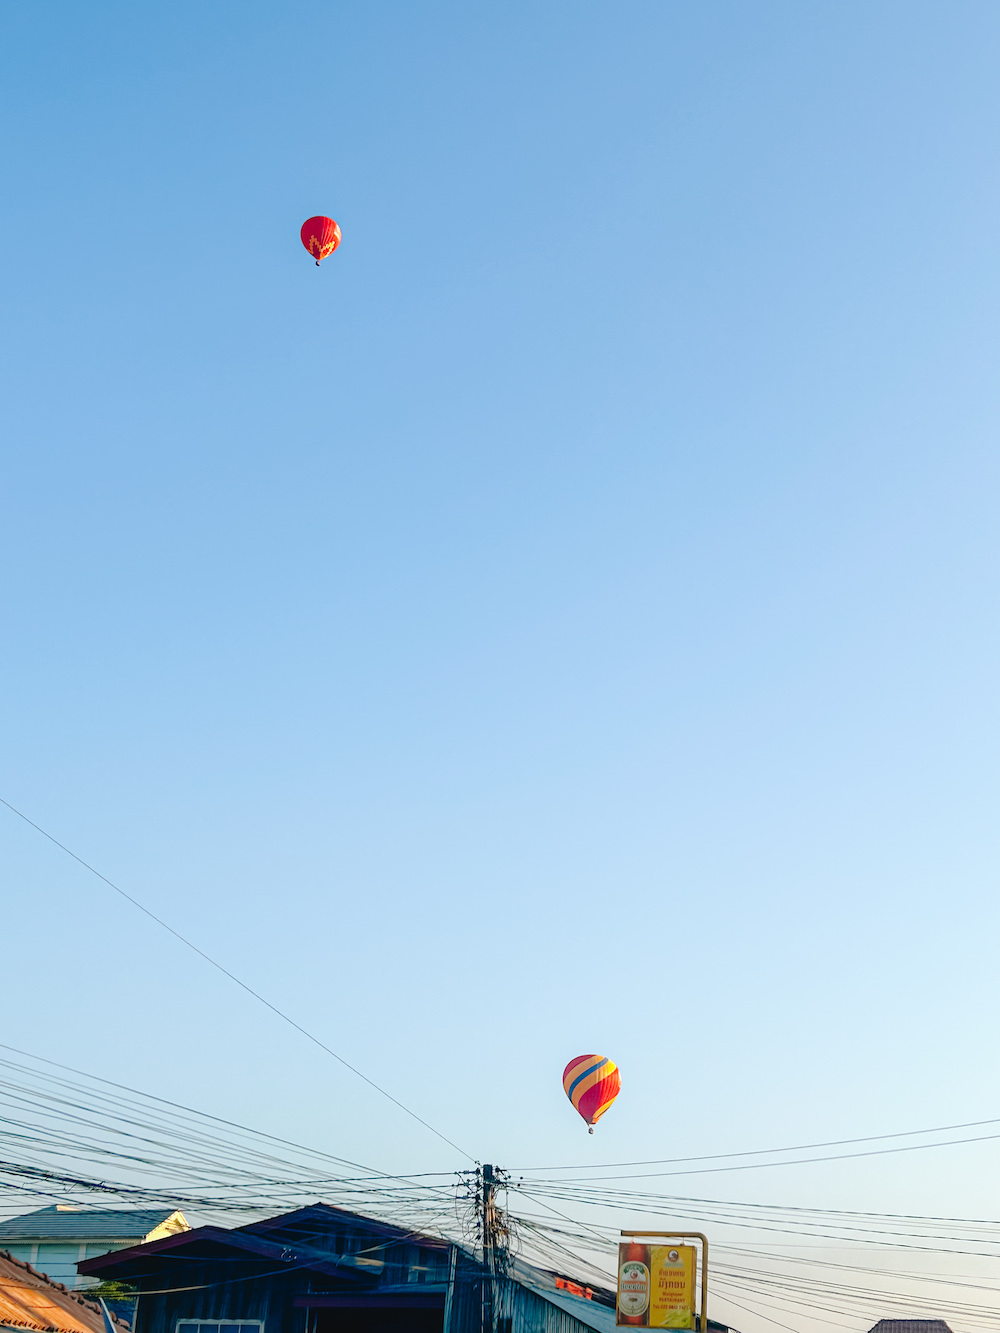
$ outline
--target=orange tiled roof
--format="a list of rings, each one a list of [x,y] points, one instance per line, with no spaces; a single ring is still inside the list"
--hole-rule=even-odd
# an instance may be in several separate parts
[[[103,1320],[97,1305],[69,1291],[60,1284],[53,1283],[29,1265],[13,1259],[5,1252],[0,1251],[0,1326],[4,1325],[33,1330],[37,1333],[103,1333]]]

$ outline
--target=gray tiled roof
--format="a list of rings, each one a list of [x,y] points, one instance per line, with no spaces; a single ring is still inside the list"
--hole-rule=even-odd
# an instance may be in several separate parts
[[[48,1240],[116,1240],[141,1241],[151,1231],[172,1215],[175,1210],[167,1208],[151,1210],[81,1210],[55,1205],[0,1221],[0,1242]]]
[[[869,1333],[952,1333],[946,1322],[939,1319],[882,1319],[871,1329]]]

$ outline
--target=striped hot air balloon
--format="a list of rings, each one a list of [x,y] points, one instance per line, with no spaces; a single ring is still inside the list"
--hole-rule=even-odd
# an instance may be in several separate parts
[[[573,1106],[588,1125],[592,1135],[597,1121],[614,1102],[620,1090],[620,1077],[617,1065],[607,1057],[591,1054],[577,1057],[569,1062],[564,1071],[563,1078],[564,1089]]]

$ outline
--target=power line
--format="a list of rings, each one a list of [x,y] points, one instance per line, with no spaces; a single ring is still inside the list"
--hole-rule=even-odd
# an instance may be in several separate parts
[[[625,1175],[597,1177],[594,1183],[610,1180],[650,1179],[741,1171],[866,1158],[878,1155],[885,1155],[999,1140],[999,1133],[931,1143],[913,1144],[890,1148],[873,1149],[860,1152],[776,1161],[741,1163],[723,1166],[692,1168],[680,1171],[658,1172],[644,1172]],[[573,1181],[556,1181],[555,1184],[573,1185]],[[718,1159],[696,1158],[679,1160],[714,1160]],[[1000,1123],[994,1120],[979,1123]],[[790,1151],[786,1149],[769,1151]]]
[[[421,1173],[402,1176],[381,1171],[113,1082],[0,1043],[0,1214],[23,1210],[24,1195],[107,1206],[109,1197],[145,1206],[168,1204],[212,1215],[279,1213],[321,1198],[349,1210],[371,1213],[397,1225],[429,1227],[454,1204],[454,1172]]]
[[[800,1333],[800,1330],[792,1326],[773,1319],[739,1302],[724,1292],[717,1293],[720,1299],[773,1325],[787,1330],[791,1333]],[[821,1321],[838,1327],[851,1328],[855,1325],[844,1324],[840,1321],[824,1319],[816,1315],[810,1316]],[[779,1310],[785,1314],[785,1307],[771,1305],[770,1308]]]
[[[566,1194],[566,1198],[588,1202],[625,1202],[628,1206],[632,1201],[647,1202],[652,1201],[672,1205],[693,1205],[697,1208],[740,1209],[762,1211],[772,1213],[790,1213],[806,1215],[806,1223],[810,1224],[817,1218],[862,1220],[923,1223],[936,1223],[945,1222],[963,1226],[997,1228],[1000,1224],[997,1219],[970,1218],[930,1215],[904,1214],[858,1210],[815,1208],[802,1205],[789,1205],[744,1201],[731,1201],[701,1198],[694,1196],[655,1195],[621,1191],[607,1191],[600,1194]],[[532,1189],[542,1189],[542,1184],[532,1184]],[[553,1197],[565,1197],[554,1193]]]
[[[975,1224],[993,1229],[994,1235],[959,1235],[928,1231],[901,1231],[879,1223],[880,1215],[849,1214],[761,1204],[723,1204],[665,1196],[623,1196],[592,1198],[569,1196],[567,1201],[662,1216],[666,1207],[675,1217],[682,1216],[694,1221],[762,1232],[786,1234],[827,1241],[844,1241],[856,1245],[871,1245],[911,1252],[965,1255],[998,1258],[995,1248],[985,1251],[970,1247],[984,1243],[992,1247],[1000,1246],[1000,1235],[996,1235],[997,1223]],[[952,1248],[939,1244],[912,1244],[900,1237],[931,1242],[948,1242],[964,1248]],[[589,1238],[578,1232],[575,1238],[589,1244]],[[860,1220],[868,1220],[870,1225],[851,1225]],[[588,1227],[591,1236],[598,1235],[595,1227]],[[541,1202],[538,1192],[533,1192],[534,1201]],[[586,1226],[574,1220],[576,1227]],[[891,1215],[880,1216],[892,1221]]]
[[[0,1043],[2,1049],[113,1089],[119,1092],[126,1092],[141,1100],[136,1105],[151,1101],[172,1111],[180,1111],[195,1121],[206,1120],[285,1147],[302,1151],[313,1157],[391,1179],[399,1178],[388,1173],[282,1138],[185,1105],[177,1102],[135,1089],[127,1085],[79,1070],[6,1044]],[[73,1084],[66,1080],[56,1080],[54,1076],[41,1074],[13,1062],[0,1060],[0,1064],[5,1064],[10,1068],[45,1078],[74,1089]],[[123,1099],[104,1097],[117,1108],[121,1107]],[[214,1141],[232,1147],[232,1139],[228,1137]],[[275,1162],[286,1159],[274,1158]]]
[[[949,1275],[938,1272],[926,1272],[916,1273],[895,1269],[872,1267],[861,1264],[849,1264],[815,1258],[784,1254],[773,1251],[762,1251],[718,1242],[713,1248],[716,1253],[733,1254],[747,1258],[811,1267],[833,1269],[844,1272],[859,1273],[896,1280],[918,1282],[959,1287],[971,1290],[982,1290],[1000,1296],[1000,1289],[994,1284],[965,1280],[965,1275]]]
[[[322,1050],[443,1141],[470,1160],[475,1160],[472,1155],[458,1145],[341,1056],[305,1028],[140,902],[2,797],[0,803],[38,832],[187,947]]]
[[[945,1216],[888,1213],[859,1210],[816,1208],[805,1206],[711,1199],[694,1196],[656,1195],[629,1191],[572,1190],[564,1193],[546,1188],[551,1182],[529,1182],[533,1190],[540,1190],[554,1197],[593,1203],[620,1202],[630,1205],[633,1201],[691,1205],[723,1209],[739,1209],[808,1215],[807,1223],[816,1217],[820,1218],[904,1221],[923,1223],[947,1222],[960,1225],[997,1228],[1000,1224],[997,1219],[975,1219]]]
[[[674,1165],[706,1161],[721,1161],[736,1158],[764,1156],[873,1142],[1000,1124],[1000,1117],[983,1120],[922,1129],[838,1140],[765,1149],[664,1159],[654,1159],[609,1163],[589,1163],[572,1166],[555,1166],[511,1168],[511,1170],[528,1171],[605,1170],[620,1167]],[[645,1178],[650,1175],[671,1174],[698,1174],[694,1173],[644,1173],[634,1176],[610,1176],[597,1179],[618,1179]],[[907,1151],[926,1147],[949,1146],[948,1142],[940,1144],[919,1144],[897,1149],[888,1149],[882,1151]],[[954,1141],[960,1143],[981,1141],[1000,1136],[991,1135],[978,1138]],[[840,1160],[840,1155],[834,1158],[806,1159],[812,1161]],[[714,1170],[741,1169],[748,1168],[710,1168]],[[843,1156],[870,1155],[866,1154],[848,1154]],[[767,1162],[758,1165],[772,1165]]]

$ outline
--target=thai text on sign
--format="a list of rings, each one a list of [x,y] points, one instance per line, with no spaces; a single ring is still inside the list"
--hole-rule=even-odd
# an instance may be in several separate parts
[[[696,1249],[688,1245],[642,1245],[633,1242],[619,1246],[619,1272],[616,1323],[621,1326],[682,1329],[694,1329],[695,1322]]]

